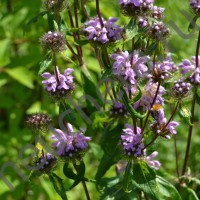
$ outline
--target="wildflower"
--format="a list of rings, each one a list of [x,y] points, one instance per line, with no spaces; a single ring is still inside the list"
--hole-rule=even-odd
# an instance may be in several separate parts
[[[43,3],[44,8],[49,11],[51,11],[57,13],[61,12],[65,7],[66,6],[65,4],[65,0],[45,0]]]
[[[157,111],[156,115],[155,116],[155,112],[153,116],[155,120],[154,123],[150,125],[151,130],[155,133],[159,135],[168,139],[170,139],[169,133],[170,134],[176,134],[177,132],[175,128],[179,125],[179,123],[175,121],[173,121],[167,122],[167,119],[165,117],[163,108],[162,108],[158,110]]]
[[[83,30],[87,35],[87,39],[93,42],[95,42],[101,44],[105,44],[109,42],[113,42],[117,40],[121,39],[123,30],[118,26],[114,23],[119,19],[110,17],[107,21],[102,18],[103,22],[103,27],[101,27],[101,24],[98,16],[88,21],[84,24]]]
[[[127,109],[126,108],[122,103],[118,102],[114,102],[114,103],[110,110],[110,115],[113,116],[119,117],[120,116],[126,117],[127,115]]]
[[[195,65],[197,65],[196,62],[196,57],[194,56],[192,56],[192,60],[190,63],[190,61],[186,59],[182,61],[182,62],[179,66],[179,67],[181,70],[181,74],[186,74],[190,72],[191,74],[189,78],[191,82],[191,83],[196,84],[200,84],[200,56],[198,56],[198,66]]]
[[[140,15],[144,14],[143,15],[148,12],[152,9],[154,0],[119,0],[118,2],[120,6],[120,8],[123,14],[126,15],[133,17],[136,16]]]
[[[143,151],[144,145],[142,139],[141,129],[138,126],[135,133],[134,127],[129,125],[130,124],[126,124],[126,129],[123,129],[123,134],[121,136],[121,140],[123,148],[127,156],[139,157],[143,155]]]
[[[36,132],[41,132],[46,131],[48,130],[48,126],[52,121],[52,119],[50,117],[43,113],[34,113],[36,114],[32,114],[27,117],[26,124]]]
[[[82,132],[80,132],[80,131],[76,134],[73,133],[73,128],[71,124],[67,123],[67,128],[65,132],[59,129],[55,129],[54,135],[51,136],[51,138],[54,142],[53,141],[52,146],[56,151],[57,155],[65,159],[76,159],[81,160],[84,153],[87,150],[88,146],[88,141],[92,140],[90,139],[92,138],[84,136]]]
[[[154,82],[161,82],[168,78],[170,76],[168,75],[176,71],[177,71],[178,68],[177,67],[174,63],[172,59],[170,54],[169,54],[164,61],[160,62],[155,62],[154,67],[152,64],[150,67],[151,71],[152,70],[151,74],[148,75],[148,79],[149,78],[153,79]]]
[[[195,12],[199,15],[200,13],[200,1],[198,0],[190,0],[190,5]]]
[[[134,103],[134,108],[137,109],[140,107],[142,107],[145,112],[146,109],[150,110],[155,96],[156,94],[157,89],[158,85],[157,83],[153,83],[152,81],[149,81],[145,87],[143,93],[143,94],[140,100]],[[165,105],[164,104],[164,98],[161,96],[165,93],[165,89],[161,86],[160,85],[158,92],[155,102],[155,104]]]
[[[59,32],[52,32],[50,31],[48,32],[42,36],[40,40],[42,48],[46,51],[50,51],[48,50],[55,52],[63,51],[65,48],[65,42],[63,34]]]
[[[136,78],[140,78],[145,76],[145,72],[146,72],[148,68],[147,69],[146,63],[149,59],[149,57],[148,56],[140,57],[138,52],[136,51],[133,52],[132,55],[128,55],[130,54],[126,51],[121,51],[123,52],[111,54],[111,57],[114,61],[112,68],[113,75],[120,76],[125,80],[132,85],[134,85],[137,83]],[[131,60],[132,58],[132,62]]]
[[[55,169],[57,164],[57,160],[56,157],[49,153],[45,154],[44,154],[39,157],[35,162],[36,168],[38,169],[37,172],[44,174],[48,174]]]
[[[182,61],[183,62],[179,64],[179,68],[181,69],[180,73],[183,74],[187,74],[187,73],[192,71],[196,68],[195,67],[194,63],[192,63],[187,59],[185,59]]]
[[[57,66],[56,67],[54,71],[54,75],[48,72],[43,73],[41,76],[44,78],[46,78],[47,79],[42,81],[42,82],[45,86],[46,91],[48,92],[50,96],[54,98],[54,100],[59,100],[65,97],[72,91],[74,87],[73,82],[74,77],[70,74],[74,71],[72,70],[74,69],[68,68],[64,71],[64,74],[61,74]]]
[[[145,157],[144,159],[147,163],[147,164],[156,170],[159,170],[159,168],[161,165],[159,161],[153,159],[159,154],[157,153],[159,152],[155,151],[150,155]]]

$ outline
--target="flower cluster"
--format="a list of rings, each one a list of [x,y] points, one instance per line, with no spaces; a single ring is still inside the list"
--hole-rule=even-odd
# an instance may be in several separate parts
[[[151,74],[148,75],[148,77],[152,79],[155,82],[161,82],[167,78],[168,78],[169,74],[176,72],[178,69],[178,68],[174,63],[170,54],[169,54],[164,61],[160,62],[156,62],[155,65],[153,64],[150,66],[151,70]]]
[[[164,11],[165,9],[161,7],[153,6],[152,11],[151,9],[152,13],[153,14],[151,14],[153,18],[160,21],[161,20],[164,18]]]
[[[121,140],[123,148],[127,156],[129,156],[138,157],[143,156],[143,151],[144,145],[142,139],[141,129],[138,126],[135,131],[134,128],[134,127],[128,124],[126,124],[126,129],[123,129],[123,134],[121,136]]]
[[[45,9],[52,12],[57,13],[61,12],[64,8],[65,6],[65,0],[45,0],[43,3]]]
[[[76,135],[73,131],[73,128],[71,124],[67,123],[67,127],[65,132],[59,129],[55,129],[54,135],[51,136],[51,138],[54,142],[53,141],[52,146],[56,151],[57,155],[65,159],[76,159],[81,160],[82,157],[84,153],[88,147],[88,141],[92,140],[90,139],[92,138],[84,136],[82,132],[79,131]]]
[[[200,14],[200,1],[198,0],[190,0],[190,5],[194,11],[198,14]]]
[[[119,0],[118,2],[120,6],[120,8],[123,14],[126,15],[131,16],[131,17],[140,15],[145,13],[151,10],[152,9],[154,0]]]
[[[137,81],[136,82],[136,78],[146,77],[145,76],[145,72],[147,72],[147,68],[148,69],[146,64],[149,60],[149,58],[148,56],[140,57],[138,53],[139,52],[134,51],[132,55],[129,55],[128,51],[123,51],[119,53],[112,54],[111,57],[114,61],[112,68],[113,75],[119,76],[132,85],[135,85]]]
[[[148,82],[144,89],[143,94],[140,100],[134,103],[134,108],[137,109],[141,107],[145,110],[147,109],[150,110],[155,96],[156,94],[157,89],[158,85],[157,83],[153,83],[152,81],[148,81]],[[161,86],[160,85],[158,92],[155,102],[157,104],[164,105],[164,97],[163,99],[162,95],[165,94],[165,89]]]
[[[200,56],[198,56],[198,67],[197,65],[195,55],[194,57],[193,55],[191,63],[188,59],[184,59],[179,65],[180,71],[181,69],[180,73],[184,75],[188,73],[188,74],[192,74],[189,77],[189,79],[191,83],[199,85],[200,83]]]
[[[114,102],[114,103],[110,110],[110,115],[114,117],[114,116],[116,117],[123,116],[121,117],[126,117],[127,115],[127,109],[126,108],[122,103],[118,102]]]
[[[47,174],[56,168],[57,161],[56,157],[49,153],[45,154],[44,154],[39,157],[35,162],[36,168],[38,168],[38,172],[45,174]]]
[[[37,113],[33,114],[27,117],[26,123],[29,127],[33,129],[33,131],[40,132],[40,131],[44,131],[48,130],[48,126],[52,121],[52,119],[47,115],[43,113]]]
[[[176,134],[177,132],[175,128],[179,125],[179,123],[175,121],[173,121],[167,122],[167,119],[165,117],[164,111],[162,107],[159,108],[161,109],[157,109],[157,104],[155,104],[152,106],[151,113],[152,115],[155,120],[153,124],[150,125],[151,130],[156,134],[158,134],[160,136],[164,137],[168,139],[170,139],[169,133],[170,134]]]
[[[187,82],[180,80],[176,81],[175,81],[174,85],[171,90],[171,93],[174,98],[181,99],[185,97],[191,89],[191,84]]]
[[[145,159],[144,159],[147,163],[147,164],[156,170],[160,170],[159,169],[161,165],[162,164],[158,161],[154,159],[158,154],[158,153],[159,152],[155,151],[150,155],[145,157]]]
[[[102,18],[103,23],[103,27],[100,20],[98,16],[88,21],[84,24],[83,30],[87,35],[87,39],[93,42],[96,42],[100,44],[105,44],[109,42],[113,42],[122,38],[123,29],[122,29],[114,23],[119,19],[110,17],[107,21]]]
[[[65,49],[65,42],[63,34],[59,32],[53,32],[49,31],[40,38],[41,45],[42,47],[45,51],[50,51],[48,50],[55,52],[53,53],[57,52],[62,51]]]
[[[58,100],[62,98],[67,96],[72,90],[74,86],[73,85],[73,79],[74,77],[70,74],[74,71],[72,70],[74,69],[68,68],[64,71],[64,74],[61,74],[57,66],[56,67],[54,71],[54,75],[48,72],[43,73],[41,76],[48,80],[43,80],[42,83],[45,87],[46,91],[48,92],[51,97],[55,98],[55,100]]]

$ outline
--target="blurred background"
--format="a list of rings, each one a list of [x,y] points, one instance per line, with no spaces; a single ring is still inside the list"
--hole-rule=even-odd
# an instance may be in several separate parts
[[[39,17],[35,23],[27,24],[30,20],[43,11],[41,0],[1,0],[0,3],[0,167],[5,166],[9,162],[18,167],[20,171],[28,176],[30,172],[24,168],[19,157],[19,152],[25,145],[30,143],[32,137],[32,133],[25,125],[26,115],[31,113],[40,112],[44,112],[50,114],[53,119],[55,126],[57,125],[58,110],[56,105],[52,103],[46,95],[41,84],[41,78],[38,74],[41,62],[45,58],[39,43],[39,39],[44,33],[48,31],[48,26],[46,17]],[[173,1],[155,1],[156,5],[166,8],[165,13],[165,22],[168,24],[171,31],[171,36],[168,42],[169,50],[175,55],[174,59],[177,64],[183,59],[188,58],[195,54],[197,34],[192,35],[185,38],[181,37],[180,33],[177,33],[170,24],[174,23],[183,34],[188,35],[188,28],[189,22],[181,12],[183,10],[190,14],[188,1]],[[60,198],[54,191],[48,177],[44,175],[40,177],[35,178],[33,182],[25,182],[12,167],[6,167],[4,174],[15,189],[12,192],[2,180],[2,176],[0,176],[0,199],[11,200],[33,200],[37,199],[44,200],[56,200]],[[159,159],[164,169],[163,173],[167,172],[168,174],[175,175],[175,167],[173,142],[161,141],[159,148]],[[199,147],[200,135],[198,117],[195,124],[195,131],[193,135],[190,156],[189,166],[194,176],[200,177],[200,152]],[[120,18],[118,24],[122,26],[129,20],[120,14],[117,0],[112,1],[100,0],[100,6],[103,15],[106,19],[111,16]],[[91,73],[97,83],[100,76],[100,69],[94,56],[94,52],[90,46],[84,46],[83,49],[84,58]],[[78,98],[85,92],[80,86],[82,83],[79,66],[74,66],[63,54],[58,61],[61,68],[72,67],[75,69],[75,73],[77,88],[74,98]],[[186,126],[179,127],[177,136],[180,166],[182,165],[186,142],[187,132]],[[94,160],[93,152],[91,150],[84,159],[87,167],[86,174],[90,178],[94,178],[96,169],[98,165],[98,161]],[[71,191],[67,193],[69,198],[75,200],[84,200],[85,198],[81,184]],[[88,186],[91,193],[92,199],[98,199],[99,195],[94,185],[90,182]],[[93,0],[86,3],[91,14],[95,17],[95,4]],[[109,170],[106,176],[110,177],[115,174],[114,167]],[[67,20],[67,13],[65,9],[62,13],[63,18]],[[31,153],[31,150],[24,152],[24,158]],[[58,166],[57,173],[62,176],[62,171]],[[80,125],[84,124],[81,119],[77,119]],[[70,53],[66,51],[66,55],[70,58]],[[65,184],[71,183],[69,180],[65,180]]]

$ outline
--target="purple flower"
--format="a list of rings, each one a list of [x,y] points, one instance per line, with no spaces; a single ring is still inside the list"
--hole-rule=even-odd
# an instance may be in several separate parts
[[[138,21],[138,25],[140,28],[144,28],[148,26],[149,23],[147,18],[145,17],[139,17]]]
[[[52,146],[56,151],[58,156],[69,158],[71,157],[76,158],[81,158],[81,154],[88,148],[88,144],[87,143],[92,139],[89,137],[84,136],[82,132],[79,132],[76,134],[73,133],[73,129],[71,124],[67,123],[67,125],[66,132],[63,132],[63,131],[59,129],[55,129],[54,135],[51,136],[51,138],[54,142],[53,141]]]
[[[126,117],[127,115],[127,109],[126,108],[122,103],[118,102],[114,102],[114,103],[111,109],[110,110],[110,115],[116,117],[121,117],[119,116]]]
[[[172,121],[167,125],[166,129],[169,130],[170,133],[172,134],[176,134],[177,132],[175,128],[179,125],[179,123],[174,121]]]
[[[154,109],[154,105],[151,111],[152,111],[151,113],[154,119],[155,119],[154,123],[150,125],[151,130],[157,134],[168,139],[170,139],[169,133],[170,134],[176,134],[177,132],[175,128],[179,125],[179,123],[175,121],[171,121],[168,123],[166,118],[165,117],[163,108],[161,108],[157,110]]]
[[[138,52],[136,51],[134,51],[132,57],[131,56],[132,60],[132,67],[137,77],[143,77],[145,76],[145,72],[147,72],[148,68],[147,69],[146,63],[151,59],[149,58],[151,57],[147,56],[140,57]]]
[[[158,84],[156,83],[151,82],[153,81],[149,81],[144,89],[143,94],[141,99],[134,104],[134,108],[136,109],[140,107],[144,108],[142,109],[144,110],[148,109],[149,110],[151,109],[152,103],[155,96]],[[165,93],[165,89],[161,86],[160,86],[157,97],[156,98],[155,104],[165,105],[164,104],[164,98],[161,96]]]
[[[94,42],[98,42],[102,44],[105,44],[109,42],[113,42],[117,40],[121,39],[123,30],[118,26],[114,23],[119,19],[110,17],[107,21],[102,18],[103,22],[103,27],[102,27],[98,16],[93,19],[90,20],[84,24],[84,26],[83,31],[87,33],[87,39],[92,41]]]
[[[190,5],[197,14],[200,14],[200,1],[198,0],[190,0]]]
[[[129,125],[130,124],[126,124],[126,129],[123,129],[123,134],[121,136],[121,140],[123,148],[126,154],[129,156],[139,157],[143,155],[143,151],[144,145],[142,141],[142,137],[141,130],[138,126],[136,129],[136,131],[135,133],[134,127]]]
[[[180,71],[181,74],[185,74],[194,70],[195,68],[194,64],[189,61],[188,59],[184,59],[182,62],[182,63],[179,64],[179,68],[181,69],[181,73]]]
[[[145,158],[145,160],[149,166],[150,166],[156,170],[160,170],[159,169],[161,165],[159,161],[153,159],[159,154],[157,153],[159,152],[155,151],[153,153]]]
[[[120,6],[120,8],[123,14],[126,15],[133,17],[137,16],[141,15],[140,16],[145,14],[145,13],[150,11],[152,9],[154,0],[118,0],[118,2]]]

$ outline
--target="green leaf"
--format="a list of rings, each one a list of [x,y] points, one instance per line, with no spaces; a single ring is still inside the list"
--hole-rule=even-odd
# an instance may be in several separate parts
[[[65,163],[63,169],[63,171],[64,175],[70,179],[71,179],[75,180],[77,176],[77,173],[76,175],[70,167],[69,167],[68,163]]]
[[[44,11],[42,12],[41,12],[37,15],[35,16],[27,22],[26,26],[28,26],[32,24],[37,22],[38,21],[40,17],[42,17],[50,12],[48,11]]]
[[[43,73],[50,65],[52,62],[52,58],[51,54],[47,54],[44,59],[40,62],[40,69],[38,73],[39,74]]]
[[[133,18],[131,18],[131,19],[126,27],[125,32],[126,30],[126,37],[125,42],[128,42],[129,41],[138,34],[138,28],[136,20]]]
[[[195,192],[195,191],[188,187],[181,187],[180,192],[180,194],[182,198],[182,200],[199,200],[199,199],[196,193]]]
[[[91,142],[89,143],[90,149],[94,155],[96,159],[101,160],[103,156],[103,151],[100,146],[101,145],[99,145],[95,143]]]
[[[122,157],[121,151],[121,147],[118,145],[119,143],[121,132],[122,129],[124,125],[120,124],[117,123],[117,125],[113,127],[113,122],[109,122],[111,123],[106,127],[104,129],[101,145],[104,151],[104,154],[100,162],[95,178],[98,182],[110,168],[112,165],[119,161]]]
[[[191,124],[190,120],[191,116],[191,113],[189,109],[185,106],[182,105],[182,103],[179,107],[178,111],[179,115],[188,125],[192,126],[194,124]]]
[[[63,116],[65,117],[62,119],[66,121],[64,122],[68,122],[70,123],[78,129],[80,128],[79,125],[78,123],[77,125],[77,121],[76,118],[74,114],[75,111],[73,110],[69,104],[63,101],[62,101],[59,106],[59,114],[67,113]]]
[[[5,72],[14,79],[25,86],[31,89],[35,88],[34,87],[33,81],[34,77],[32,72],[26,68],[24,67],[15,67],[17,68],[10,69],[6,69]]]
[[[141,119],[145,117],[147,114],[147,112],[144,114],[143,115],[139,113],[135,110],[134,110],[132,105],[131,104],[130,102],[129,104],[129,100],[125,90],[124,91],[123,87],[120,88],[123,93],[122,98],[123,102],[125,105],[127,109],[131,115],[132,117]]]
[[[200,105],[200,88],[198,87],[194,89],[194,93],[196,100],[197,104]]]
[[[174,200],[181,200],[181,198],[178,192],[174,186],[169,182],[165,179],[159,176],[156,176],[156,180],[158,185],[160,195],[161,195],[170,200],[170,199],[172,200],[176,199]]]
[[[129,160],[129,161],[126,167],[124,175],[123,184],[123,188],[125,192],[128,192],[129,191],[129,187],[132,177],[133,164],[132,160]]]
[[[100,181],[99,185],[103,188],[103,191],[101,191],[101,195],[100,200],[137,200],[139,196],[139,192],[134,186],[132,187],[130,192],[128,193],[123,190],[123,183],[120,179],[119,177],[114,177],[110,178],[104,178]]]
[[[188,30],[189,32],[195,28],[196,22],[197,20],[200,16],[199,15],[195,15],[191,21],[188,27]]]
[[[53,185],[55,190],[59,195],[62,199],[63,200],[67,200],[67,198],[63,183],[63,180],[58,176],[54,173],[53,172],[50,176],[49,174],[49,178]]]
[[[151,196],[153,200],[154,199],[159,200],[158,192],[159,192],[157,183],[156,182],[156,176],[155,172],[146,162],[142,161],[139,162],[134,164],[133,167],[133,181],[136,186],[137,187],[145,193]]]
[[[5,40],[1,40],[0,43],[0,50],[1,48],[0,53],[0,67],[3,67],[10,63],[10,53],[11,43],[10,39],[3,39]]]
[[[65,175],[67,177],[74,180],[74,183],[70,186],[68,190],[70,190],[76,186],[82,181],[84,181],[88,179],[84,178],[85,172],[85,165],[83,161],[81,161],[79,165],[75,164],[74,163],[74,168],[75,168],[77,173],[76,175],[70,167],[68,167],[68,163],[65,163],[64,167],[63,168],[63,172]]]

